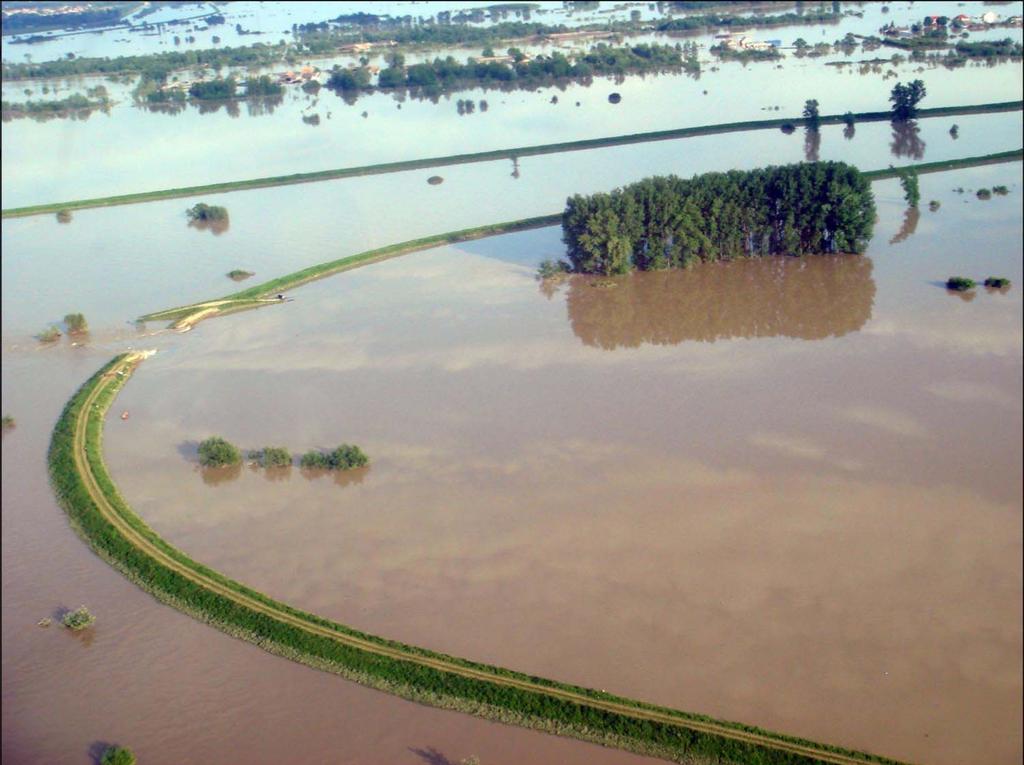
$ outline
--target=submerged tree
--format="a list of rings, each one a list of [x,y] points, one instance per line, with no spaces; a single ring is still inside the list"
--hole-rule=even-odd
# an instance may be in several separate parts
[[[839,162],[815,162],[756,170],[703,174],[687,180],[672,176],[650,178],[607,193],[569,197],[563,216],[563,239],[575,272],[610,274],[683,266],[693,262],[766,255],[864,251],[873,229],[875,210],[869,182],[856,168]]]
[[[100,765],[135,765],[137,761],[133,752],[128,748],[117,746],[109,746],[104,752],[100,760]]]
[[[818,131],[820,124],[819,102],[816,99],[806,100],[803,112],[803,116],[806,122],[806,125],[809,130]]]
[[[241,454],[235,446],[218,436],[213,436],[200,443],[198,449],[199,463],[205,467],[218,467],[238,464],[241,460]]]
[[[899,181],[904,192],[905,199],[909,206],[917,208],[920,198],[918,175],[916,171],[912,168],[908,168],[898,172]]]
[[[892,121],[904,121],[914,118],[917,112],[916,108],[918,104],[926,95],[926,90],[924,82],[918,79],[908,84],[897,83],[893,88],[889,99],[892,103]]]

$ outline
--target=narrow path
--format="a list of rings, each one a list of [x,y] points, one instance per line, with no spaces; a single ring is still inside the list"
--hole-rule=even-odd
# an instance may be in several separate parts
[[[189,565],[170,555],[131,525],[109,499],[97,480],[87,455],[87,434],[90,417],[96,418],[102,435],[103,418],[113,399],[102,407],[97,402],[110,386],[129,376],[145,355],[135,353],[127,355],[98,380],[80,408],[75,420],[73,446],[74,465],[99,512],[122,536],[141,552],[201,587],[246,608],[312,634],[328,638],[349,647],[392,659],[417,664],[446,673],[498,685],[503,685],[614,713],[619,715],[681,727],[745,743],[809,758],[813,761],[849,765],[877,762],[877,758],[834,752],[761,733],[744,730],[722,723],[685,718],[683,713],[673,714],[592,697],[585,694],[463,665],[409,648],[390,646],[344,632],[341,625],[333,629],[295,615],[278,604],[268,603],[236,590],[198,569],[198,564]]]
[[[80,200],[74,200],[4,209],[0,213],[5,218],[128,204],[201,195],[363,176],[557,153],[586,150],[639,143],[736,132],[777,129],[786,124],[806,125],[806,118],[792,117],[718,124],[621,135],[445,156],[383,163],[371,165],[217,183]],[[917,119],[947,116],[1019,111],[1024,107],[1024,101],[1009,101],[954,107],[918,109]],[[887,121],[892,119],[891,111],[858,113],[853,116],[857,123]],[[819,118],[820,125],[843,124],[846,115],[824,115]]]

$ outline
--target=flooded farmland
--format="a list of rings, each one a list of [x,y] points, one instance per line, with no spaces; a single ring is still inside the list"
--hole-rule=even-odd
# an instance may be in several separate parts
[[[908,208],[897,180],[873,183],[879,219],[864,255],[742,260],[610,278],[576,275],[539,283],[537,264],[566,254],[557,226],[428,249],[305,285],[278,305],[202,323],[185,335],[134,322],[143,313],[232,292],[316,263],[444,231],[561,211],[569,194],[606,191],[643,178],[835,158],[868,170],[1018,149],[1024,124],[1017,111],[795,130],[732,133],[181,199],[3,221],[1,382],[5,423],[2,454],[2,751],[3,763],[95,765],[109,743],[129,745],[146,765],[203,762],[445,765],[543,763],[626,765],[654,760],[407,702],[268,654],[157,602],[95,555],[71,529],[47,479],[46,456],[53,425],[72,392],[113,356],[129,348],[156,348],[118,397],[105,428],[104,457],[125,500],[163,537],[197,560],[277,599],[368,632],[469,659],[905,761],[941,765],[1010,765],[1023,759],[1022,513],[1024,180],[1021,161],[922,175],[920,209]],[[664,74],[525,91],[468,90],[433,100],[375,92],[348,104],[330,92],[158,114],[131,105],[132,82],[109,83],[115,107],[86,119],[4,122],[2,207],[514,146],[799,114],[806,98],[819,98],[823,113],[884,109],[895,81],[924,78],[929,107],[1021,98],[1020,62],[939,70],[881,48],[882,63],[837,66],[872,52],[745,64],[702,57],[701,78]],[[282,445],[294,454],[358,442],[371,466],[346,473],[197,466],[197,442],[216,433],[245,449]],[[238,2],[226,7],[225,43],[274,42],[287,26],[338,13],[337,4],[309,4],[301,11]],[[759,30],[756,36],[828,41],[919,18],[927,7],[852,3],[842,23]],[[117,31],[4,47],[5,58],[127,53]],[[631,6],[570,9],[546,2],[533,20],[573,25],[628,17]],[[231,218],[219,231],[190,226],[184,210],[198,201],[227,206]],[[90,332],[43,345],[34,335],[80,310]],[[4,81],[4,99],[49,98],[58,82]],[[950,276],[1009,278],[1010,287],[954,293],[944,287]],[[60,615],[84,602],[99,620],[81,635],[60,627]],[[104,79],[60,80],[59,98]],[[197,5],[157,11],[154,20],[209,11]],[[1020,28],[972,32],[972,36],[1021,40]],[[487,111],[456,112],[458,99],[490,102]],[[146,51],[168,46],[168,34],[144,37]],[[671,38],[708,47],[713,34]],[[233,28],[237,21],[269,35],[251,38]],[[990,4],[969,1],[958,8],[977,15]],[[238,285],[227,274],[237,268],[254,275]]]
[[[130,503],[163,536],[201,561],[283,600],[369,631],[454,654],[913,761],[1010,763],[1020,759],[1021,296],[1021,165],[1017,163],[921,177],[923,198],[942,202],[908,234],[897,182],[874,184],[881,218],[866,256],[710,264],[687,271],[619,277],[606,285],[584,276],[545,290],[532,277],[537,262],[560,248],[555,227],[413,254],[303,287],[293,303],[202,325],[191,334],[148,338],[161,348],[118,397],[132,418],[108,423],[105,448],[114,479]],[[131,741],[148,762],[179,762],[191,753],[270,763],[282,742],[311,761],[440,761],[477,754],[485,761],[628,762],[631,756],[414,706],[265,655],[154,603],[87,552],[52,503],[40,462],[50,419],[73,388],[114,351],[108,346],[4,354],[4,408],[25,414],[4,445],[4,555],[17,548],[18,569],[4,578],[5,684],[5,754],[20,762],[56,762],[100,735]],[[235,475],[206,475],[194,465],[194,443],[215,432],[247,448],[279,443],[296,452],[354,440],[372,456],[371,468],[346,482],[293,470],[272,476],[245,467]],[[85,598],[102,617],[91,643],[33,626],[38,617]],[[958,273],[1009,276],[1012,289],[961,299],[938,284]],[[103,712],[79,700],[113,676],[125,690]],[[41,738],[28,719],[40,708],[60,708],[67,724]],[[281,736],[225,737],[222,731],[269,719]],[[1002,184],[1013,190],[987,202],[954,190]],[[198,735],[186,742],[162,721],[168,713]],[[343,758],[323,755],[344,739]]]

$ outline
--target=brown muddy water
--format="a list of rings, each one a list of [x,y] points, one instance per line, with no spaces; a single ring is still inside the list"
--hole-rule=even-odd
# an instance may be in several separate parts
[[[538,261],[561,253],[557,227],[416,253],[302,287],[288,304],[205,323],[191,333],[148,338],[161,349],[126,386],[107,425],[105,448],[112,475],[128,501],[157,531],[197,559],[275,597],[369,631],[461,656],[923,764],[1012,763],[1021,761],[1022,221],[1020,163],[921,177],[922,201],[942,201],[908,232],[897,182],[874,184],[880,218],[867,256],[738,262],[613,279],[571,278],[561,285],[539,285],[532,276]],[[4,354],[4,409],[19,420],[3,443],[3,761],[84,763],[99,740],[129,744],[146,761],[449,763],[476,753],[484,763],[637,761],[628,755],[409,704],[265,654],[154,602],[91,554],[68,529],[47,488],[41,459],[53,420],[71,391],[123,344]],[[205,474],[194,464],[195,443],[214,433],[247,448],[281,444],[296,452],[355,441],[371,456],[372,467],[345,480],[290,471]],[[39,618],[85,601],[100,618],[90,639],[34,626]],[[939,284],[952,275],[1010,277],[1010,291],[951,295]],[[1002,184],[1012,193],[986,202],[952,190]]]

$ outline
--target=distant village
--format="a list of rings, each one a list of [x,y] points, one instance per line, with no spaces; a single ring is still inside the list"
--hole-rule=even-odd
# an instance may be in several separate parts
[[[1022,26],[1022,17],[1018,15],[1010,17],[1004,20],[1000,15],[991,10],[979,16],[970,16],[964,13],[953,17],[942,15],[931,15],[925,16],[923,24],[906,27],[900,27],[891,22],[879,29],[879,33],[886,37],[900,39],[908,39],[916,36],[923,32],[949,27],[958,30],[983,31],[997,25],[1003,26],[1018,27]]]

